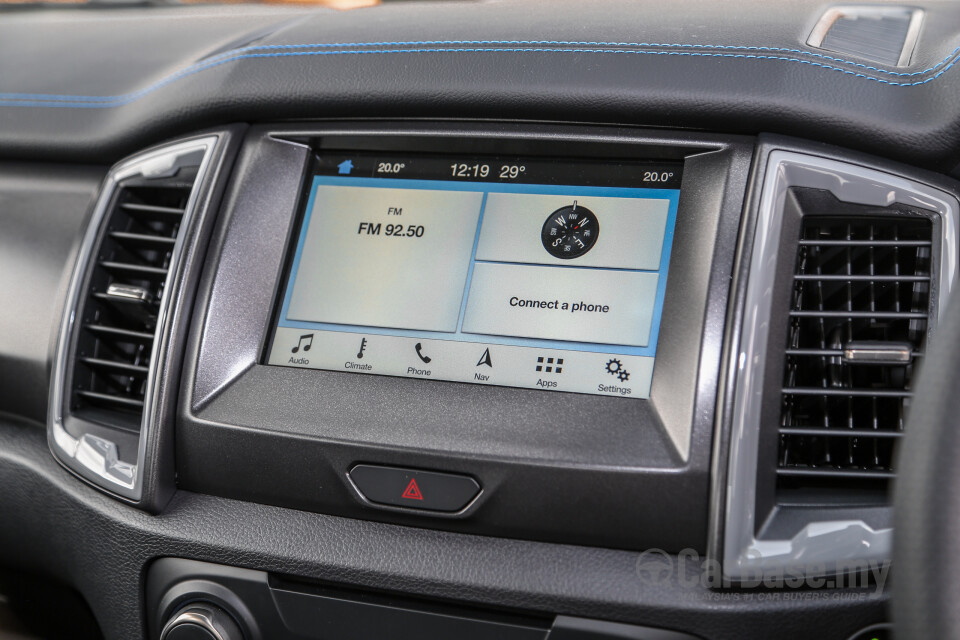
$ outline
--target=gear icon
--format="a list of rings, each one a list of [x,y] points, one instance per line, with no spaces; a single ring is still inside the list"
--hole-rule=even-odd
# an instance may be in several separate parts
[[[630,374],[624,367],[622,363],[619,359],[614,358],[608,361],[606,365],[606,372],[616,377],[622,382],[626,382],[629,378]]]

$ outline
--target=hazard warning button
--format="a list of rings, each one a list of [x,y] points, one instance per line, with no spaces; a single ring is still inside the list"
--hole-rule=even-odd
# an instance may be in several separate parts
[[[353,467],[348,474],[350,481],[357,491],[370,503],[439,512],[457,512],[467,506],[480,492],[480,485],[470,476],[374,465],[360,464]]]

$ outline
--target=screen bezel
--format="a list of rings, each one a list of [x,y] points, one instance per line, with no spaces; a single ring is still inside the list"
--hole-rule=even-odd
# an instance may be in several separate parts
[[[211,246],[186,356],[176,436],[180,488],[322,513],[473,533],[634,549],[703,548],[710,481],[710,449],[729,285],[753,140],[744,138],[583,126],[450,122],[351,122],[253,127],[237,161]],[[311,153],[328,145],[361,149],[360,140],[369,148],[486,150],[499,149],[567,155],[572,147],[601,156],[685,158],[684,179],[659,348],[663,360],[654,375],[651,399],[628,402],[618,398],[383,376],[342,376],[337,372],[261,365],[259,360],[272,329],[273,310]],[[360,462],[468,474],[484,486],[481,495],[462,512],[439,515],[392,507],[370,508],[348,484],[347,471]]]
[[[324,155],[351,155],[359,150],[336,147],[312,152],[304,173],[302,189],[295,219],[291,227],[290,244],[285,256],[282,275],[278,288],[271,319],[271,331],[264,345],[260,363],[267,366],[286,366],[268,362],[282,319],[284,303],[295,276],[293,269],[296,261],[297,245],[303,232],[308,210],[312,203],[316,177],[323,175],[320,170]],[[656,358],[665,297],[666,286],[669,281],[671,259],[676,229],[676,218],[679,206],[672,204],[668,215],[667,237],[660,244],[666,255],[667,267],[659,272],[663,281],[655,299],[654,318],[648,342],[654,353],[642,357]],[[672,165],[682,172],[682,161],[671,158],[590,158],[590,162],[628,162],[640,165],[656,162],[664,166]],[[485,385],[559,393],[573,393],[631,400],[649,400],[649,390],[645,390],[642,396],[624,396],[613,394],[589,393],[508,385]],[[530,339],[540,348],[565,350],[559,341],[547,339]],[[379,375],[415,379],[421,378],[391,374],[373,374],[319,367],[314,369],[354,375]],[[528,154],[521,160],[543,159],[548,160],[563,160],[572,165],[577,165],[578,159],[562,158],[558,156],[532,156]],[[676,194],[677,200],[682,194],[682,175],[680,185],[660,189],[645,187],[632,187],[652,191],[663,190]],[[487,340],[488,336],[477,333],[475,343],[482,346],[494,346],[499,343],[495,340]],[[613,357],[621,355],[613,344],[601,345]],[[431,153],[430,157],[458,159],[448,153]],[[434,378],[427,381],[436,382],[455,382],[459,384],[479,384]],[[305,331],[323,331],[338,333],[333,329],[305,329]],[[481,160],[490,156],[474,155],[470,160]],[[441,337],[428,337],[424,339],[443,341]],[[574,183],[563,187],[578,187]],[[528,183],[538,187],[541,183]],[[454,184],[457,180],[444,181]],[[652,368],[656,372],[656,361]]]

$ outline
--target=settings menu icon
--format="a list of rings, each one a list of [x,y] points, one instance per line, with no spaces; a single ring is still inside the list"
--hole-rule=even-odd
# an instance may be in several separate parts
[[[629,380],[630,374],[624,367],[622,363],[619,359],[614,358],[608,361],[605,368],[607,373],[618,378],[622,382]]]

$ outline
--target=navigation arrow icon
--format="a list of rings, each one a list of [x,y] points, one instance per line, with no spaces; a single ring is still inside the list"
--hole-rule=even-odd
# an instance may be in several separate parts
[[[492,368],[492,361],[490,352],[488,347],[487,348],[478,362],[476,366],[485,365]]]

